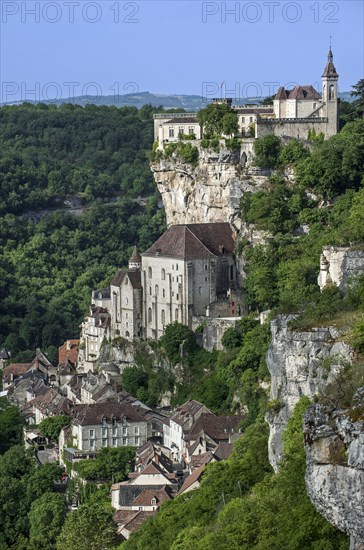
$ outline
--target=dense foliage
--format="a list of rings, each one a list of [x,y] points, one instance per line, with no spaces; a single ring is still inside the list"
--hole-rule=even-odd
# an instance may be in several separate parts
[[[200,124],[203,128],[204,137],[228,135],[234,135],[238,130],[238,121],[237,112],[232,109],[231,106],[226,103],[220,104],[212,103],[199,111],[197,117]]]
[[[101,480],[109,483],[123,481],[127,478],[127,474],[134,470],[135,447],[127,447],[113,448],[104,448],[100,450],[96,458],[97,459],[85,459],[80,461],[75,464],[75,469],[79,476],[86,480]]]
[[[20,443],[22,435],[23,420],[19,410],[15,405],[10,405],[8,401],[5,397],[0,399],[0,435],[1,433],[0,442],[0,455],[10,448],[12,445]]]
[[[241,203],[242,217],[258,229],[270,233],[267,244],[253,247],[243,240],[240,244],[247,266],[247,277],[245,283],[248,305],[253,308],[265,309],[278,307],[286,311],[296,311],[319,298],[317,280],[320,254],[324,245],[362,244],[364,237],[364,189],[362,185],[362,175],[364,171],[364,120],[357,120],[347,124],[339,134],[322,143],[314,144],[310,154],[292,161],[292,166],[297,175],[297,183],[288,182],[281,171],[272,176],[267,187],[252,195],[246,194]],[[277,162],[285,156],[286,146],[278,152]],[[330,202],[324,202],[330,196]]]
[[[21,445],[14,445],[4,455],[0,456],[0,475],[1,479],[0,490],[0,548],[5,549],[9,547],[22,548],[29,548],[26,543],[31,531],[33,541],[37,538],[34,531],[36,520],[31,511],[47,502],[46,495],[52,498],[53,482],[60,478],[61,470],[56,464],[46,464],[42,468],[38,468],[31,449],[26,451]],[[61,509],[65,507],[65,501],[63,496],[62,504],[58,501],[58,510],[62,516]],[[52,508],[52,503],[49,499],[49,507]]]
[[[58,416],[53,416],[44,418],[40,423],[38,427],[39,431],[46,437],[52,440],[57,443],[61,430],[70,423],[71,418],[66,415],[60,415]]]
[[[158,201],[146,155],[152,144],[152,108],[146,107],[140,111],[130,107],[122,108],[89,106],[84,108],[67,104],[61,107],[24,105],[0,108],[0,187],[1,191],[0,230],[0,344],[15,354],[22,352],[16,359],[30,360],[36,346],[41,346],[52,358],[56,359],[56,348],[66,338],[78,336],[80,323],[87,309],[92,289],[108,284],[117,267],[126,265],[134,244],[145,250],[164,230],[164,212],[158,209]],[[64,200],[77,202],[79,216],[65,209]]]

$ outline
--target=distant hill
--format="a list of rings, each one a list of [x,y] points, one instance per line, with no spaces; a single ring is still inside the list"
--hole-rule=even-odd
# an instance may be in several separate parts
[[[149,92],[141,92],[132,94],[99,96],[79,96],[72,98],[67,98],[56,100],[46,100],[41,103],[60,105],[64,103],[71,103],[83,106],[90,104],[122,107],[125,106],[134,106],[139,109],[148,104],[155,106],[160,106],[167,108],[185,109],[187,111],[198,111],[211,101],[199,95],[175,95],[153,94]],[[248,104],[258,104],[265,98],[243,98],[232,101],[234,105]],[[339,93],[339,97],[343,100],[351,102],[354,99],[350,96],[350,92]],[[9,103],[15,105],[23,103],[23,101]],[[33,100],[28,103],[38,103]]]

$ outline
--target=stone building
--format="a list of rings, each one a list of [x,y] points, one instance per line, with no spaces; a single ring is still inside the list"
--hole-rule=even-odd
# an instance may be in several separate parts
[[[81,326],[81,333],[78,364],[79,370],[86,371],[95,371],[95,363],[99,356],[102,343],[105,339],[121,337],[131,340],[142,337],[142,293],[140,272],[141,268],[141,258],[136,246],[129,261],[129,270],[119,269],[111,281],[110,287],[93,291],[90,313],[85,319]]]
[[[132,255],[129,261],[129,270],[118,269],[111,283],[110,288],[111,338],[119,336],[127,339],[140,338],[142,334],[142,297],[141,276],[140,272],[141,268],[141,256],[135,246]]]
[[[217,223],[213,224],[192,224],[171,226],[142,256],[143,317],[144,333],[147,338],[158,339],[163,335],[165,326],[176,321],[191,327],[193,315],[206,315],[206,308],[220,297],[226,297],[228,290],[237,286],[237,275],[234,257],[234,241],[232,231],[228,223]]]
[[[138,447],[144,444],[147,440],[147,422],[145,418],[136,408],[126,402],[120,403],[116,401],[107,401],[103,403],[76,406],[73,413],[72,428],[73,447],[83,451],[97,451],[103,448],[110,447],[133,446]]]
[[[288,137],[306,140],[310,130],[318,133],[322,132],[326,138],[336,134],[338,130],[338,75],[333,62],[333,54],[330,46],[327,63],[322,74],[322,95],[311,85],[297,85],[291,90],[280,87],[271,105],[250,105],[232,106],[238,116],[238,136],[245,138],[255,134],[255,138],[271,134],[283,137]],[[194,135],[197,140],[202,138],[203,132],[199,125],[196,113],[184,113],[182,118],[180,113],[168,116],[160,114],[154,115],[154,135],[160,149],[163,149],[163,144],[179,140],[182,134]],[[223,98],[212,100],[217,103],[227,103],[231,105],[232,99]]]

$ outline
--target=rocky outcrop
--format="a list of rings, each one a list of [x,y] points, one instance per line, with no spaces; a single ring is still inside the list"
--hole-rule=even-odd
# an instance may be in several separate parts
[[[270,404],[270,411],[267,415],[267,420],[270,426],[269,449],[269,458],[272,466],[276,471],[283,454],[282,436],[288,421],[296,404],[303,395],[311,398],[333,381],[335,374],[340,367],[339,362],[328,360],[322,364],[325,359],[340,357],[351,362],[351,348],[346,344],[340,341],[338,330],[332,327],[313,328],[310,332],[297,332],[289,328],[289,321],[295,317],[280,315],[271,324],[272,339],[267,356],[267,362],[271,377]]]
[[[219,152],[202,148],[197,144],[199,151],[199,159],[196,166],[184,163],[180,158],[175,156],[153,163],[151,167],[153,174],[164,203],[168,225],[188,223],[202,223],[229,222],[239,231],[241,222],[238,218],[240,200],[244,192],[255,192],[266,183],[270,173],[248,165],[252,154],[241,149],[237,151],[221,147]]]
[[[307,461],[306,476],[306,486],[308,495],[318,511],[331,523],[350,536],[350,550],[364,550],[364,387],[356,395],[356,403],[351,411],[343,411],[319,404],[310,407],[304,418],[305,445]]]
[[[364,250],[347,247],[324,246],[320,261],[320,272],[318,278],[318,283],[322,291],[327,284],[336,284],[345,295],[349,282],[354,278],[364,274]]]

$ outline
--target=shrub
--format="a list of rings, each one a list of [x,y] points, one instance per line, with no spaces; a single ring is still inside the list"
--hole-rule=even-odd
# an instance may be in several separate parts
[[[275,135],[271,134],[260,138],[257,138],[254,143],[255,164],[261,168],[266,169],[273,169],[277,167],[280,153],[281,149],[281,140]]]

